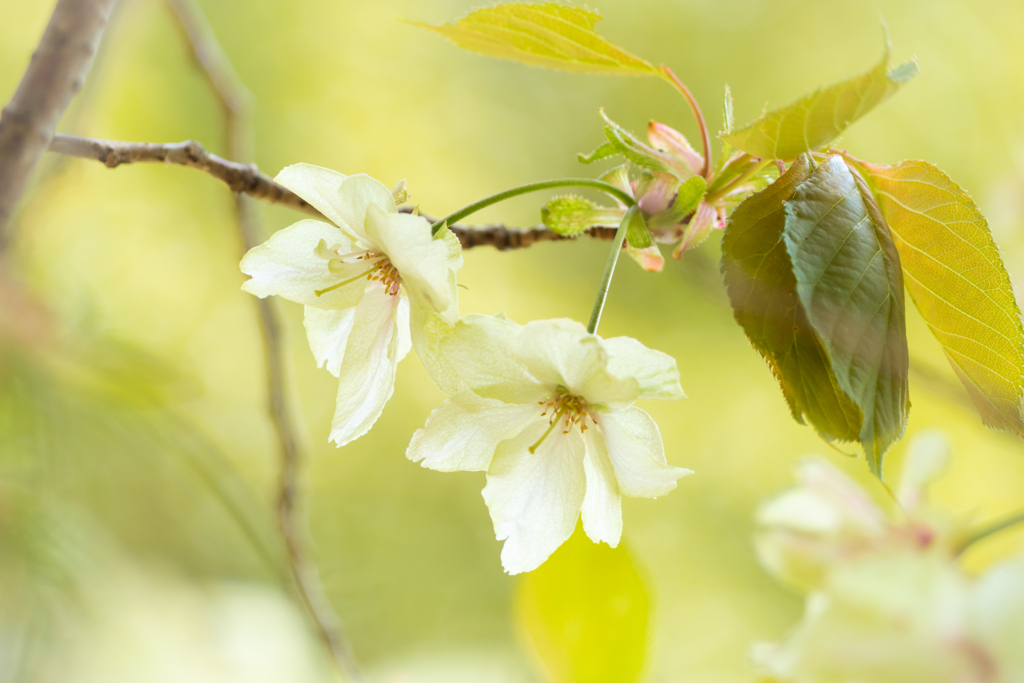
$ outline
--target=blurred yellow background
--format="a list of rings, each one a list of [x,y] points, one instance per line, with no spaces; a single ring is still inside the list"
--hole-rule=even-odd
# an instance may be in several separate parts
[[[17,267],[58,317],[64,351],[59,362],[10,354],[0,368],[1,562],[20,571],[22,583],[6,582],[0,664],[31,651],[39,633],[46,671],[75,664],[81,680],[132,681],[126,653],[155,648],[169,661],[204,642],[196,623],[263,623],[248,648],[282,647],[301,660],[303,622],[282,599],[255,586],[282,587],[272,511],[276,466],[273,432],[266,417],[261,345],[252,298],[242,292],[231,194],[198,170],[154,165],[105,169],[100,163],[46,156],[18,221]],[[298,161],[374,176],[389,186],[405,177],[414,203],[436,216],[498,190],[532,180],[597,173],[574,159],[602,141],[598,108],[638,133],[652,117],[698,138],[685,102],[661,82],[543,71],[468,54],[397,18],[445,22],[479,5],[467,0],[201,0],[215,33],[257,101],[257,162],[269,174]],[[603,336],[630,335],[677,358],[688,401],[645,405],[662,430],[670,463],[696,471],[665,499],[624,502],[625,538],[653,593],[649,682],[753,680],[746,653],[752,641],[780,639],[802,612],[802,599],[774,584],[758,567],[751,542],[755,506],[790,483],[792,461],[819,452],[883,496],[862,461],[840,457],[792,419],[772,376],[733,320],[718,273],[717,238],[654,275],[622,261],[602,321]],[[1014,281],[1024,282],[1024,5],[1016,0],[599,0],[602,34],[636,55],[670,65],[691,87],[717,131],[724,84],[733,87],[738,122],[871,66],[881,55],[883,14],[899,61],[917,55],[922,74],[839,142],[857,156],[882,163],[921,157],[939,165],[972,194],[987,214]],[[331,600],[345,621],[360,660],[379,681],[541,681],[519,642],[510,601],[516,579],[503,575],[478,473],[441,474],[422,469],[404,458],[408,439],[443,398],[412,354],[401,366],[394,396],[372,433],[340,451],[327,443],[337,380],[316,367],[303,335],[300,305],[284,302],[290,397],[301,410],[302,444],[309,454],[307,501],[317,559]],[[85,89],[65,118],[61,132],[121,140],[171,142],[192,139],[225,154],[220,110],[160,0],[123,0]],[[954,466],[935,491],[939,503],[986,520],[1024,504],[1024,443],[982,428],[940,352],[915,311],[908,318],[911,354],[940,380],[912,376],[909,434],[943,428],[953,441]],[[461,275],[461,313],[503,311],[516,322],[563,316],[586,321],[608,245],[582,240],[502,253],[486,247],[468,251]],[[10,98],[53,7],[49,0],[0,0],[0,100]],[[71,610],[19,606],[35,590],[52,604],[114,605],[127,622],[77,627]],[[535,195],[489,209],[475,218],[534,225],[543,198]],[[973,569],[1019,550],[1024,537],[1011,534],[978,547],[966,560]],[[96,590],[70,599],[52,593],[69,566]],[[302,217],[288,209],[262,205],[267,234]],[[146,634],[154,619],[173,622],[181,639]],[[280,677],[256,666],[248,680],[304,680],[294,669]],[[906,440],[888,456],[887,471],[897,478]]]

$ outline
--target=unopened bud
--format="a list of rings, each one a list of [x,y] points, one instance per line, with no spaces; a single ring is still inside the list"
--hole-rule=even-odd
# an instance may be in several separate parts
[[[400,205],[406,203],[409,199],[409,194],[406,187],[406,180],[402,179],[396,184],[392,190],[392,194],[396,205]]]

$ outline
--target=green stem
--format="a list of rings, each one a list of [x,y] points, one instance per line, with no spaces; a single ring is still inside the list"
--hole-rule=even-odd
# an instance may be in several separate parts
[[[613,274],[629,225],[638,209],[635,204],[629,208],[618,226],[613,242],[612,248],[608,258],[603,276],[587,329],[589,333],[596,334]]]
[[[633,206],[635,202],[632,196],[615,186],[600,180],[584,178],[568,178],[534,182],[515,187],[483,198],[436,221],[431,227],[432,234],[436,234],[442,225],[452,225],[458,221],[484,208],[519,195],[542,190],[565,187],[587,187],[603,191],[629,206]]]
[[[972,533],[968,536],[960,543],[958,554],[963,552],[968,548],[976,543],[1000,532],[1013,527],[1024,522],[1024,511],[1019,511],[980,529]]]

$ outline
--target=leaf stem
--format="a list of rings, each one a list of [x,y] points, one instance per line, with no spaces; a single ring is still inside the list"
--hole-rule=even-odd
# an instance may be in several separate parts
[[[674,73],[669,67],[662,65],[659,69],[669,82],[683,95],[692,111],[697,123],[701,137],[704,159],[701,175],[707,180],[710,173],[711,142],[710,135],[703,114],[694,96],[688,88]]]
[[[724,197],[736,188],[767,167],[772,163],[771,159],[760,159],[754,158],[749,168],[713,194],[707,196],[705,199],[708,203],[712,203]]]
[[[618,227],[608,259],[589,322],[587,329],[589,333],[596,334],[614,271],[629,225],[638,209],[635,204],[627,210]]]
[[[628,206],[632,206],[636,203],[632,196],[615,186],[600,180],[585,178],[567,178],[534,182],[522,185],[485,197],[454,212],[434,222],[431,227],[432,234],[436,234],[440,229],[442,225],[450,225],[486,207],[520,195],[541,190],[565,187],[588,187],[602,191],[622,201]]]
[[[975,531],[969,535],[960,543],[957,554],[960,554],[976,543],[989,537],[1020,524],[1024,522],[1024,509],[994,522]]]

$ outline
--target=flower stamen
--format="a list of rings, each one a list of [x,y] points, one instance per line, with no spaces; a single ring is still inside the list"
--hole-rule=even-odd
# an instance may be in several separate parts
[[[381,267],[379,265],[371,268],[351,278],[344,280],[326,288],[319,290],[315,290],[314,294],[318,297],[324,294],[337,289],[353,282],[365,276],[369,276]]]
[[[560,386],[553,397],[546,401],[538,401],[538,405],[544,407],[541,416],[547,416],[549,410],[554,413],[549,419],[549,427],[536,443],[529,448],[531,455],[539,447],[553,430],[561,423],[563,434],[567,434],[578,424],[581,434],[589,427],[586,423],[588,417],[594,421],[594,417],[585,400],[577,396],[570,394]]]

